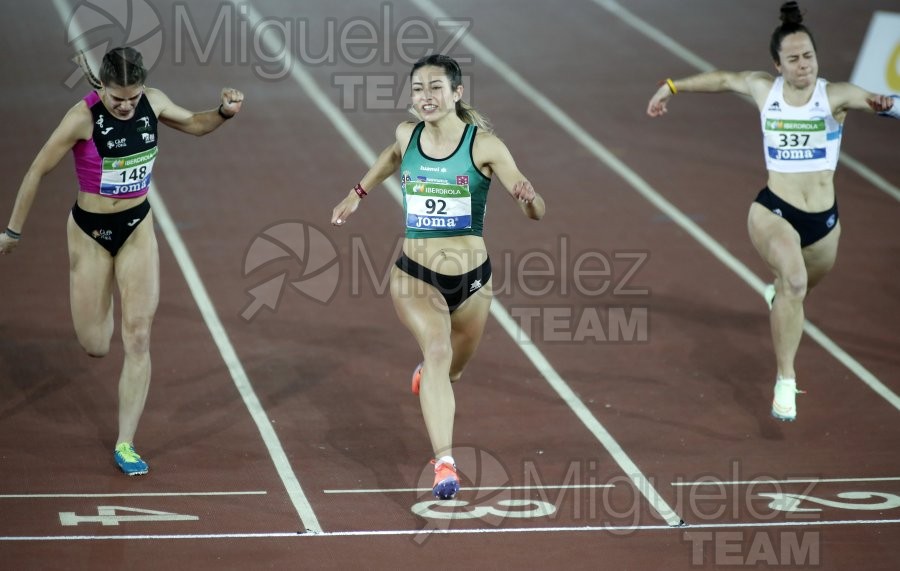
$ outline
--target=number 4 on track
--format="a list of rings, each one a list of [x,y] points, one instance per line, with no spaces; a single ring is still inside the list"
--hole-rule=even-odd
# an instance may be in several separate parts
[[[99,523],[105,526],[115,526],[121,523],[132,522],[188,521],[196,521],[200,517],[189,515],[185,515],[153,510],[116,506],[98,506],[98,516],[78,515],[73,512],[59,512],[61,526],[75,526],[81,523]],[[119,515],[119,512],[126,512],[138,515]]]

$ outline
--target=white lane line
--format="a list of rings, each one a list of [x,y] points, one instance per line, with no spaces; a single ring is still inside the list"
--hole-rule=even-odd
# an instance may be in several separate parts
[[[81,494],[71,493],[47,494],[6,494],[0,495],[0,499],[44,499],[51,498],[55,499],[62,498],[107,498],[130,497],[189,497],[212,496],[233,496],[256,495],[266,495],[267,491],[237,491],[233,492],[169,492],[147,493],[85,493]]]
[[[554,103],[485,46],[469,34],[460,41],[486,65],[494,69],[503,77],[525,98],[529,100],[608,167],[622,178],[636,191],[661,211],[761,295],[766,283],[697,224],[654,189],[635,172],[611,152]],[[807,320],[804,324],[804,331],[814,340],[880,396],[889,402],[895,409],[900,410],[900,397],[885,385],[875,376],[829,338],[817,327]],[[445,13],[429,0],[410,0],[427,13],[447,17]]]
[[[583,489],[610,488],[615,487],[615,484],[587,484],[585,485],[553,485],[531,486],[497,486],[467,487],[463,488],[463,492],[478,491],[503,491],[508,490],[513,491],[548,490],[568,490]],[[419,493],[432,492],[432,488],[390,488],[388,489],[327,489],[322,491],[327,494],[372,494],[395,493]]]
[[[304,527],[311,532],[322,532],[321,528],[309,502],[305,495],[276,434],[254,390],[212,302],[177,228],[165,205],[161,192],[151,183],[151,202],[154,216],[171,248],[196,303],[240,395],[258,429],[269,454]],[[77,26],[77,20],[71,17],[72,11],[63,0],[52,0],[63,23]],[[83,30],[77,30],[76,39],[87,54]],[[95,70],[97,62],[91,62]]]
[[[560,396],[604,446],[618,464],[655,509],[671,525],[678,525],[681,519],[665,502],[618,444],[558,374],[496,299],[491,306],[492,314]],[[376,160],[376,154],[300,63],[291,56],[291,51],[285,48],[283,38],[273,39],[272,29],[266,29],[260,36],[269,53],[284,54],[284,64],[290,68],[290,75],[341,134],[348,144],[365,164],[370,165]],[[240,2],[239,7],[246,8],[246,17],[251,26],[255,26],[262,18],[252,2]],[[393,177],[384,183],[397,202],[402,203],[399,185]]]
[[[152,205],[154,216],[170,246],[204,320],[229,371],[235,385],[263,440],[278,474],[305,529],[317,533],[323,531],[308,499],[305,494],[264,408],[258,398],[240,360],[218,315],[178,230],[157,189],[152,188]]]
[[[684,61],[702,73],[718,69],[710,63],[680,44],[662,31],[631,12],[614,0],[591,0],[596,4],[614,15],[649,39]],[[900,189],[845,152],[841,152],[840,160],[849,168],[876,187],[900,202]],[[749,102],[753,103],[749,98],[745,98]]]
[[[900,519],[844,520],[726,523],[689,524],[682,526],[656,525],[642,525],[620,526],[609,525],[597,526],[565,526],[518,528],[477,528],[455,529],[402,530],[324,532],[316,534],[293,532],[198,534],[108,535],[28,536],[0,536],[0,542],[29,541],[51,541],[180,540],[215,539],[306,538],[402,536],[416,536],[422,534],[453,535],[504,534],[548,533],[597,533],[608,532],[619,538],[623,532],[657,531],[682,533],[700,529],[741,529],[846,526],[863,525],[867,526],[900,524]]]
[[[708,486],[731,485],[754,485],[777,484],[821,483],[848,483],[871,482],[885,482],[900,481],[900,477],[872,477],[870,478],[831,478],[787,479],[781,480],[760,478],[756,480],[734,481],[717,481],[713,480],[707,481],[702,480],[693,482],[674,482],[670,484],[673,486]]]

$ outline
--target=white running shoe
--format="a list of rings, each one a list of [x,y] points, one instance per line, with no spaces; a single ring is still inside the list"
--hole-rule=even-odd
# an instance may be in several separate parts
[[[796,395],[805,392],[796,389],[796,379],[778,379],[775,384],[771,413],[773,417],[779,420],[791,422],[795,420],[797,415],[796,400]]]
[[[763,295],[765,299],[770,310],[772,309],[776,293],[774,284],[767,284],[764,289]]]

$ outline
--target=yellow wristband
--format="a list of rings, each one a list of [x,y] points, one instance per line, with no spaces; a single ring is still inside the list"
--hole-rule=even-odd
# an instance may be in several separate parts
[[[678,93],[678,91],[672,79],[668,77],[665,81],[673,95]]]

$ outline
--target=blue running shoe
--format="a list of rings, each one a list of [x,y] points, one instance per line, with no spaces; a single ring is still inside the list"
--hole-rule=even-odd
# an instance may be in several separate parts
[[[452,499],[456,496],[460,489],[456,466],[453,464],[432,460],[432,462],[435,466],[434,470],[435,476],[433,487],[433,494],[437,499],[446,500]]]
[[[117,464],[124,474],[129,476],[142,475],[147,473],[149,469],[148,465],[136,452],[132,443],[126,442],[118,443],[114,452],[114,457]]]

